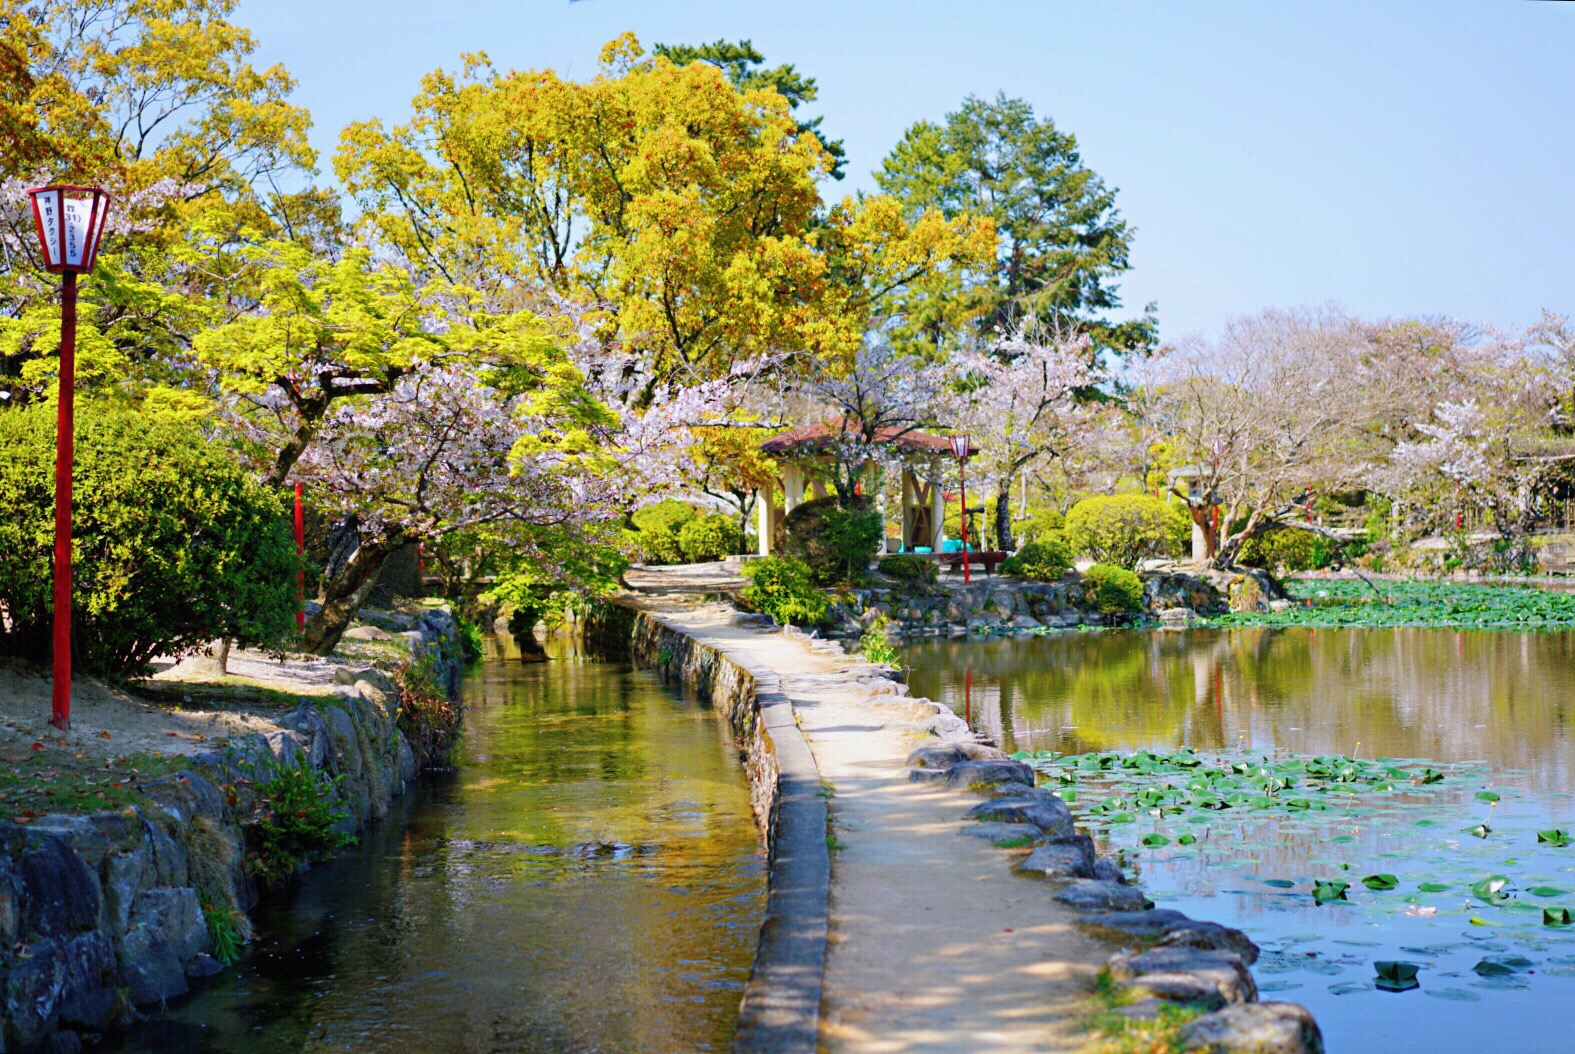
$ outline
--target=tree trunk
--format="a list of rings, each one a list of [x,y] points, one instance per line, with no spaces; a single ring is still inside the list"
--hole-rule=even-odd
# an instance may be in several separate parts
[[[996,549],[1003,551],[1011,551],[1015,548],[1011,524],[1011,510],[1010,477],[1003,477],[999,483],[995,497],[995,530],[997,541]]]
[[[369,538],[362,538],[352,554],[321,579],[320,587],[321,609],[306,624],[303,641],[306,652],[325,656],[334,650],[351,621],[375,585],[378,574],[388,556],[409,540],[400,531],[389,535],[380,534]]]

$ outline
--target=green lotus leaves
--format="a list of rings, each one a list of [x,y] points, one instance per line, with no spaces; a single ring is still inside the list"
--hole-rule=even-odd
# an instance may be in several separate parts
[[[1492,828],[1483,822],[1466,829],[1466,833],[1471,834],[1479,838],[1485,838],[1491,833]]]
[[[1556,847],[1567,847],[1571,841],[1569,833],[1562,829],[1550,829],[1537,832],[1537,843],[1550,845]]]
[[[1503,875],[1493,875],[1473,883],[1470,888],[1473,895],[1483,900],[1494,901],[1509,898],[1509,893],[1505,891],[1509,883],[1508,877]]]
[[[1376,976],[1375,986],[1381,989],[1391,991],[1404,991],[1418,987],[1417,975],[1420,967],[1416,964],[1403,961],[1376,961],[1374,965]]]
[[[1572,920],[1571,908],[1563,907],[1546,907],[1542,908],[1543,926],[1566,926],[1571,924]]]
[[[1169,844],[1170,840],[1167,836],[1156,833],[1152,833],[1144,836],[1141,840],[1142,845],[1149,847],[1160,847]]]
[[[1330,901],[1346,899],[1346,892],[1350,887],[1350,883],[1337,880],[1320,880],[1314,883],[1313,895],[1315,902],[1322,904]]]
[[[1386,891],[1396,889],[1399,883],[1398,879],[1394,874],[1380,873],[1366,876],[1361,880],[1368,890],[1379,891]]]

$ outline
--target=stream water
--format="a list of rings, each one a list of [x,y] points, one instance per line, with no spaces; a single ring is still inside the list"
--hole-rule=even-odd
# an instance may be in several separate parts
[[[272,898],[259,915],[259,939],[245,961],[169,1012],[132,1030],[120,1050],[166,1054],[325,1052],[687,1052],[727,1049],[764,909],[765,869],[742,769],[711,710],[640,671],[576,656],[568,643],[549,643],[549,661],[524,662],[507,642],[493,642],[492,653],[465,682],[466,730],[454,772],[421,787],[355,849],[307,873],[298,886]]]
[[[914,694],[946,702],[1010,751],[1043,752],[1037,761],[1053,779],[1076,791],[1074,810],[1159,905],[1245,929],[1265,950],[1255,970],[1265,999],[1293,999],[1313,1009],[1332,1052],[1429,1051],[1429,1054],[1571,1050],[1567,1012],[1575,999],[1575,925],[1545,925],[1544,909],[1575,908],[1575,845],[1539,840],[1538,831],[1561,829],[1575,839],[1575,635],[1438,629],[1112,631],[1024,639],[918,642],[903,649]],[[1151,777],[1108,770],[1083,781],[1074,764],[1059,769],[1053,755],[1196,749],[1203,761],[1184,762],[1225,774],[1223,787],[1205,807],[1149,808],[1133,796]],[[1296,769],[1297,759],[1321,754],[1394,759],[1380,763],[1404,771],[1391,785],[1335,786],[1327,797],[1300,788],[1284,792],[1272,808],[1258,791],[1234,788],[1233,763]],[[1419,986],[1397,992],[1376,985],[1376,962],[1405,961],[1418,967]],[[1318,882],[1348,881],[1344,896],[1325,902],[1313,895]],[[1368,888],[1363,877],[1394,875],[1395,889]],[[1285,795],[1309,794],[1291,809],[1277,804]]]

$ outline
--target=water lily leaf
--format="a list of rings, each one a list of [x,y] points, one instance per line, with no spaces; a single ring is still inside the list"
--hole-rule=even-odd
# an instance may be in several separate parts
[[[1543,916],[1543,924],[1547,926],[1561,926],[1570,925],[1572,921],[1572,914],[1570,909],[1565,907],[1546,907],[1542,908]]]
[[[1474,796],[1476,800],[1491,803],[1498,803],[1501,799],[1500,795],[1492,791],[1485,790],[1476,792]]]
[[[1466,829],[1466,832],[1480,838],[1486,838],[1492,829],[1485,822]]]
[[[1491,901],[1507,898],[1509,894],[1504,891],[1509,882],[1507,876],[1499,875],[1493,875],[1473,883],[1471,887],[1472,894],[1482,899]]]
[[[1322,903],[1338,899],[1344,901],[1346,892],[1349,888],[1349,883],[1337,880],[1319,880],[1314,884],[1313,895],[1316,903]]]
[[[1189,833],[1180,835],[1177,840],[1180,845],[1190,845],[1195,844],[1197,840],[1196,836]]]
[[[1026,761],[1036,756],[1025,750],[1020,750],[1011,754],[1010,759],[1018,761]]]
[[[1283,888],[1288,889],[1294,887],[1295,883],[1291,880],[1277,879],[1268,879],[1264,880],[1264,884],[1278,888]]]
[[[1128,823],[1134,822],[1136,818],[1132,812],[1126,811],[1121,811],[1110,814],[1107,818],[1109,823],[1113,824]]]
[[[1540,897],[1555,897],[1565,895],[1568,891],[1558,887],[1543,885],[1539,885],[1526,890],[1528,894]]]
[[[1569,845],[1571,840],[1568,832],[1562,829],[1551,829],[1538,832],[1537,839],[1539,843],[1551,845],[1557,847],[1565,847]]]
[[[1403,981],[1415,979],[1420,968],[1418,964],[1401,961],[1376,961],[1374,965],[1377,976],[1381,979],[1391,981]]]
[[[1468,918],[1468,924],[1475,926],[1494,926],[1495,924],[1478,916],[1472,916]]]
[[[1380,873],[1364,877],[1362,881],[1369,890],[1380,891],[1394,890],[1398,885],[1398,879],[1394,874]]]
[[[1170,840],[1166,835],[1152,833],[1144,836],[1140,841],[1144,846],[1151,847],[1159,847],[1169,844]]]
[[[1448,883],[1429,882],[1419,884],[1419,891],[1432,893],[1447,891],[1450,887]]]

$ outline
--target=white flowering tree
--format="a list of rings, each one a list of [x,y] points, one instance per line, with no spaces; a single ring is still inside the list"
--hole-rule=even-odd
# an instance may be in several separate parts
[[[1083,402],[1079,397],[1107,378],[1104,372],[1090,365],[1095,356],[1088,335],[1021,329],[991,344],[987,351],[961,355],[963,395],[955,425],[969,433],[979,454],[969,463],[974,484],[994,494],[995,531],[1000,549],[1014,549],[1011,527],[1010,490],[1018,476],[1066,453],[1099,416],[1099,408]]]

